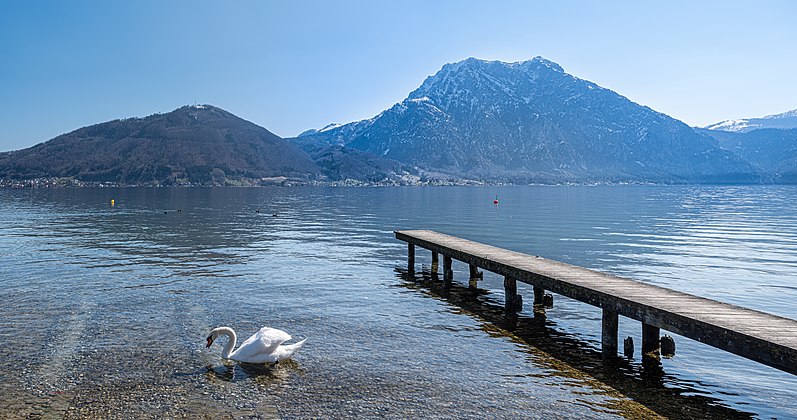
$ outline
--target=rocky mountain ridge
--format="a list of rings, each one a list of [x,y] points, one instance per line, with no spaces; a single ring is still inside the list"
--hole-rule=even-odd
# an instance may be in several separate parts
[[[752,165],[719,147],[710,137],[699,134],[681,122],[633,102],[612,91],[568,74],[557,64],[540,57],[528,61],[513,63],[480,60],[473,58],[446,65],[434,75],[429,77],[403,101],[369,119],[309,132],[290,140],[305,149],[322,145],[339,145],[386,157],[410,165],[489,182],[540,183],[585,182],[742,183],[762,181],[759,173]]]

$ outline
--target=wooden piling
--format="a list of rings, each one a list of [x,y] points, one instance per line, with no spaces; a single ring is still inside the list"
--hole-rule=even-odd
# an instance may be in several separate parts
[[[642,321],[642,354],[644,355],[653,352],[655,353],[659,351],[660,343],[660,328],[646,323]]]
[[[479,271],[477,266],[472,264],[469,264],[469,275],[470,280],[478,280],[482,278],[484,274],[480,271]]]
[[[552,308],[553,306],[553,301],[554,303],[553,296],[550,294],[546,293],[543,297],[543,306],[546,308]]]
[[[625,338],[623,343],[624,355],[628,358],[632,358],[634,353],[634,344],[633,339],[631,336],[627,336],[629,337]]]
[[[533,286],[534,299],[533,304],[536,305],[543,305],[544,297],[545,293],[545,289],[542,288],[537,286]]]
[[[603,309],[602,314],[602,357],[605,359],[612,358],[617,356],[618,336],[618,314],[615,312],[607,309]]]
[[[432,254],[431,273],[432,275],[436,275],[438,274],[439,264],[439,256],[438,252],[433,251]]]
[[[661,355],[665,357],[673,357],[675,354],[675,350],[676,348],[674,339],[668,335],[663,335],[660,340],[660,347]]]
[[[517,283],[515,279],[506,275],[504,279],[505,299],[505,309],[507,313],[515,313],[516,309]]]
[[[453,281],[452,259],[449,255],[444,255],[443,262],[444,260],[444,280],[448,282]]]
[[[415,261],[415,245],[410,243],[409,242],[407,246],[408,252],[408,267],[407,269],[409,273],[414,273]]]

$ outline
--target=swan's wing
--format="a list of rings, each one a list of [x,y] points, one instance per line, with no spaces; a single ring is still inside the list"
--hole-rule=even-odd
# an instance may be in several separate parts
[[[280,361],[291,358],[293,354],[301,348],[304,343],[305,343],[306,339],[304,339],[294,344],[288,345],[280,345],[272,354],[276,361]]]
[[[282,343],[291,339],[291,336],[284,331],[267,327],[264,327],[241,344],[241,346],[229,357],[235,360],[246,362],[260,363],[264,357],[274,352]]]

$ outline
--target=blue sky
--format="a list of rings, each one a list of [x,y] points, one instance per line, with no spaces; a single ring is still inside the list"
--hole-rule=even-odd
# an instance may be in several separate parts
[[[402,99],[446,63],[472,57],[519,62],[539,55],[558,63],[567,71],[693,125],[704,125],[725,119],[762,116],[797,108],[797,2],[791,1],[462,1],[170,1],[0,1],[0,151],[28,147],[74,129],[113,119],[167,112],[186,104],[209,103],[226,109],[287,138],[306,129],[369,118]]]

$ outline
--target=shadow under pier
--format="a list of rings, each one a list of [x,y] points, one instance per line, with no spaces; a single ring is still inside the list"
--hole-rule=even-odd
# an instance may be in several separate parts
[[[578,375],[592,378],[612,388],[632,400],[665,417],[678,419],[707,418],[727,419],[738,418],[754,418],[755,414],[736,410],[727,406],[720,400],[702,394],[702,390],[690,387],[686,382],[666,373],[657,357],[643,357],[640,364],[621,357],[605,359],[595,343],[583,340],[559,330],[555,321],[546,317],[544,309],[536,306],[534,312],[507,313],[503,300],[494,299],[493,294],[470,283],[466,285],[453,281],[444,281],[442,277],[425,270],[410,272],[403,268],[395,268],[400,286],[447,303],[476,320],[484,331],[491,335],[508,337],[534,356],[533,363],[540,363],[555,376],[569,378]]]

